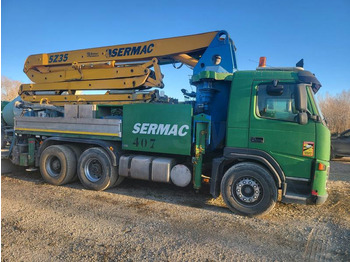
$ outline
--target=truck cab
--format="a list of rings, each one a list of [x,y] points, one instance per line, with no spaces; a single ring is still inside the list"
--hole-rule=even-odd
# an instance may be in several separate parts
[[[282,202],[312,204],[323,204],[327,198],[326,183],[329,171],[330,142],[330,133],[314,98],[314,94],[320,87],[320,83],[313,74],[300,68],[269,68],[263,67],[253,71],[239,71],[234,73],[232,81],[228,106],[226,140],[223,157],[220,161],[213,162],[212,179],[218,181],[214,177],[236,174],[235,170],[227,169],[227,166],[249,163],[251,171],[245,171],[248,167],[243,167],[239,177],[231,181],[232,185],[225,200],[228,205],[232,205],[232,209],[241,209],[243,213],[258,203],[263,190],[257,190],[253,193],[255,188],[263,188],[262,182],[255,177],[256,173],[268,172],[273,177],[273,181],[264,181],[274,183],[277,187],[277,192],[270,192],[273,197],[278,194]],[[218,195],[220,184],[213,182],[211,192],[214,196]]]

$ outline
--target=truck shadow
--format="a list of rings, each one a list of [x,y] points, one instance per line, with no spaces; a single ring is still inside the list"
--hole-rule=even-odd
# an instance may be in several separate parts
[[[232,213],[225,205],[225,204],[221,198],[215,199],[209,194],[209,185],[205,184],[199,192],[197,192],[190,186],[184,188],[180,188],[174,185],[170,184],[157,183],[153,182],[129,179],[125,179],[122,184],[117,187],[107,190],[107,192],[124,195],[132,197],[136,197],[154,201],[159,201],[173,204],[219,212],[228,213]]]
[[[120,195],[160,202],[202,209],[210,211],[232,214],[232,213],[225,205],[221,197],[216,199],[213,198],[209,193],[209,185],[204,185],[202,189],[198,193],[194,191],[194,189],[189,186],[185,188],[181,188],[171,184],[158,183],[147,181],[129,179],[125,179],[118,187],[114,187],[104,191],[105,192],[112,194],[116,196]],[[29,182],[42,185],[49,185],[42,178],[39,171],[32,172],[28,172],[23,168],[17,168],[10,173],[6,168],[5,172],[1,171],[1,176],[3,176]],[[62,186],[76,190],[86,190],[79,181],[78,181]],[[2,161],[2,167],[4,164],[3,159]],[[108,198],[110,199],[110,194]]]

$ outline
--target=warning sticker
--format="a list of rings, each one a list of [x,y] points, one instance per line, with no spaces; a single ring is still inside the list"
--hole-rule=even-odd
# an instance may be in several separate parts
[[[308,142],[304,141],[303,144],[303,156],[313,157],[314,155],[314,142]]]

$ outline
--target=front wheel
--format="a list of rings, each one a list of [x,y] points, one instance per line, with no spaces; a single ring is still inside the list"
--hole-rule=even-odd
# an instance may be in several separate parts
[[[117,168],[113,166],[109,156],[108,156],[107,152],[100,148],[94,147],[95,148],[90,148],[83,152],[83,153],[80,157],[78,165],[78,175],[79,179],[85,188],[86,187],[87,189],[98,190],[96,191],[104,190],[115,185],[118,178]]]
[[[274,206],[277,200],[277,187],[272,177],[268,171],[260,165],[253,163],[239,163],[227,170],[221,182],[221,190],[224,201],[230,210],[241,215],[250,216],[256,216],[268,213]]]

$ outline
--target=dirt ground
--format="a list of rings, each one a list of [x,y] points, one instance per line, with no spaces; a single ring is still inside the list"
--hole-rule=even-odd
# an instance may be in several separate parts
[[[1,175],[1,261],[56,261],[60,260],[75,261],[200,261],[350,261],[350,159],[332,162],[329,189],[329,198],[323,206],[309,206],[278,203],[270,213],[260,218],[248,218],[233,214],[226,208],[221,198],[213,200],[206,191],[196,194],[190,189],[183,189],[168,185],[128,180],[123,182],[120,187],[101,192],[85,190],[79,183],[58,187],[46,184],[38,173],[27,173],[21,170]]]

